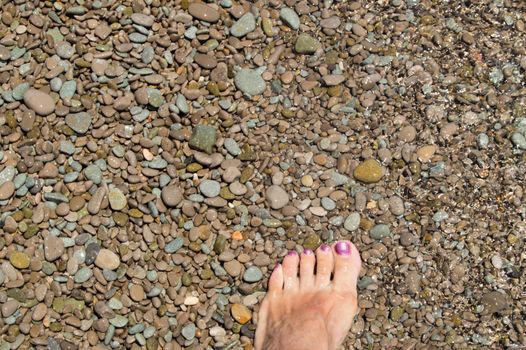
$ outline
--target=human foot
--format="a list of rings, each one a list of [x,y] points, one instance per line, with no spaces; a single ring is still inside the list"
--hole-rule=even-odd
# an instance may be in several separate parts
[[[357,304],[357,291],[356,287],[361,265],[360,254],[353,244],[347,241],[341,241],[331,246],[321,245],[315,253],[307,249],[299,256],[295,251],[291,252],[284,258],[283,263],[276,266],[269,280],[268,292],[264,299],[260,308],[255,340],[255,350],[308,350],[316,348],[322,350],[334,350],[342,344],[351,326],[358,309]]]

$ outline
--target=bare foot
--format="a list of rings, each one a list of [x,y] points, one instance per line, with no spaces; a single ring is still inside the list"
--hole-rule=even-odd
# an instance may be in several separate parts
[[[278,264],[270,277],[268,291],[260,308],[255,340],[255,350],[308,350],[312,349],[335,350],[342,344],[351,326],[358,309],[357,304],[357,282],[361,266],[361,261],[359,253],[355,246],[347,241],[341,241],[331,246],[321,245],[315,253],[307,249],[299,256],[294,250],[286,256],[282,264]]]

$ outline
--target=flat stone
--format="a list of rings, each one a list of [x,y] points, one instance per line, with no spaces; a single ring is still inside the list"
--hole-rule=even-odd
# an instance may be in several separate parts
[[[24,269],[28,268],[30,264],[30,260],[29,256],[25,253],[20,251],[14,251],[11,255],[9,259],[9,260],[14,267],[18,269]]]
[[[217,65],[217,60],[214,56],[205,54],[198,53],[194,56],[194,60],[197,64],[203,68],[208,69],[212,69],[216,67]]]
[[[245,324],[249,322],[250,321],[252,317],[252,313],[245,305],[241,304],[233,304],[231,308],[231,314],[235,321],[241,324]]]
[[[207,197],[212,198],[218,196],[220,192],[221,188],[219,182],[212,180],[204,179],[199,185],[199,189],[202,194]]]
[[[255,30],[256,28],[256,23],[254,15],[250,12],[247,12],[240,18],[234,23],[230,29],[230,34],[236,37],[242,37]]]
[[[389,226],[385,224],[377,224],[370,230],[369,234],[372,239],[380,240],[381,239],[390,236],[391,234]]]
[[[195,337],[196,331],[196,327],[194,323],[190,323],[188,324],[182,328],[181,333],[185,339],[189,340],[193,340]]]
[[[300,54],[314,54],[321,46],[320,42],[319,41],[308,34],[304,33],[301,33],[297,38],[295,44],[295,51]]]
[[[105,269],[114,270],[118,268],[120,264],[120,259],[118,255],[117,255],[113,252],[107,249],[101,249],[98,253],[98,254],[95,260],[95,265],[103,269]]]
[[[94,183],[94,184],[99,185],[102,181],[102,172],[100,168],[97,165],[91,164],[84,170],[84,174],[86,178]]]
[[[192,134],[189,141],[189,146],[194,149],[199,150],[211,154],[213,150],[213,146],[215,145],[216,141],[216,130],[213,126],[205,125],[198,125],[193,128]]]
[[[360,222],[360,214],[357,212],[353,212],[345,219],[344,224],[344,228],[348,231],[354,231],[359,228]]]
[[[188,12],[195,18],[206,22],[213,23],[217,22],[219,19],[219,12],[210,6],[202,3],[194,2],[188,6]]]
[[[180,249],[181,249],[184,243],[184,239],[182,237],[178,237],[176,238],[167,244],[165,245],[164,250],[166,253],[171,254],[175,253]]]
[[[250,69],[240,69],[236,74],[234,78],[234,82],[237,88],[247,95],[252,96],[258,95],[263,93],[266,88],[266,84],[260,74],[254,70]]]
[[[48,234],[44,240],[43,245],[44,251],[44,255],[47,261],[51,262],[56,260],[60,258],[65,252],[65,248],[63,240],[55,236]]]
[[[15,189],[15,184],[11,181],[7,181],[0,185],[0,200],[6,200],[12,197],[12,196],[15,192],[16,188]]]
[[[286,191],[279,186],[275,185],[271,185],[267,190],[266,193],[266,197],[267,201],[272,209],[280,209],[284,207],[289,201],[289,197]]]
[[[67,125],[76,132],[80,134],[85,134],[88,130],[91,125],[92,120],[92,116],[86,112],[79,112],[81,113],[68,114],[65,119],[66,125]]]
[[[127,204],[127,200],[125,195],[124,195],[120,189],[116,188],[111,188],[108,193],[108,197],[110,204],[111,208],[118,211],[123,209],[125,208]]]
[[[154,23],[154,17],[152,16],[140,13],[133,13],[131,16],[131,20],[136,24],[140,25],[144,27],[151,27]]]
[[[295,30],[298,30],[300,26],[300,19],[296,12],[292,9],[287,7],[283,7],[280,12],[280,18],[286,25]]]
[[[365,183],[374,183],[379,182],[382,177],[382,169],[381,164],[377,161],[373,159],[370,159],[363,162],[357,166],[354,170],[353,174],[355,179]]]
[[[93,275],[92,269],[88,267],[83,267],[77,271],[74,276],[74,282],[77,283],[83,283],[89,280]]]
[[[246,269],[244,274],[243,275],[243,280],[249,283],[252,283],[260,281],[262,279],[263,275],[261,271],[258,267],[254,266],[250,266],[250,267]]]
[[[29,89],[24,93],[23,97],[25,105],[39,115],[46,116],[54,112],[55,110],[55,104],[53,98],[46,93],[35,89]]]
[[[171,185],[163,188],[161,192],[161,197],[165,205],[169,207],[175,207],[181,202],[183,198],[183,194],[181,189],[177,186],[175,185]]]

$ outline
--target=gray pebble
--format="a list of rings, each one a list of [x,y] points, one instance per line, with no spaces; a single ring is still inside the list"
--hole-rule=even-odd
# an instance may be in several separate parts
[[[237,143],[234,139],[230,138],[226,138],[224,141],[224,146],[229,153],[234,156],[239,156],[237,155],[241,154],[241,150]]]
[[[211,198],[216,197],[219,195],[221,187],[218,181],[205,179],[200,183],[199,188],[200,192],[206,197]]]
[[[87,167],[84,171],[84,176],[89,180],[98,185],[102,182],[102,172],[100,168],[95,165],[92,164]]]
[[[323,197],[321,200],[321,204],[324,209],[328,211],[333,210],[336,208],[336,204],[331,198],[327,197]]]
[[[93,274],[92,269],[91,269],[88,267],[83,267],[76,272],[74,278],[75,283],[83,283],[87,281],[91,278]]]
[[[488,135],[484,133],[479,133],[481,134],[478,134],[476,139],[478,147],[481,149],[485,149],[488,145],[489,143],[489,139]]]
[[[236,37],[242,37],[256,29],[256,24],[254,15],[250,12],[247,12],[240,18],[234,23],[230,29],[230,34]]]
[[[71,80],[64,82],[61,87],[59,94],[61,99],[69,99],[73,97],[76,92],[77,84],[78,83],[74,80]]]
[[[511,140],[514,145],[520,149],[525,150],[526,150],[526,137],[520,133],[518,132],[514,132],[511,137]]]
[[[369,233],[371,238],[374,239],[379,240],[385,237],[387,237],[391,235],[390,229],[388,225],[384,224],[377,224],[371,229]]]
[[[296,12],[292,9],[287,7],[285,7],[281,9],[280,14],[280,19],[287,25],[291,28],[295,30],[298,30],[300,26],[300,19]]]
[[[251,267],[247,268],[243,276],[244,281],[251,283],[257,282],[261,280],[263,276],[262,272],[261,271],[258,267],[254,266],[249,266]]]
[[[194,339],[196,331],[196,327],[194,323],[189,323],[189,324],[183,327],[181,331],[181,333],[185,339],[190,340]]]
[[[250,69],[241,69],[236,73],[234,80],[236,87],[244,93],[250,96],[253,96],[261,94],[265,91],[266,87],[266,83],[265,82],[259,73],[254,70]]]
[[[360,222],[360,214],[357,212],[353,212],[347,217],[344,223],[344,228],[349,231],[353,231],[357,229],[358,229]]]
[[[177,252],[183,246],[184,240],[182,237],[177,237],[169,243],[165,245],[164,249],[166,253],[172,254],[173,253]]]

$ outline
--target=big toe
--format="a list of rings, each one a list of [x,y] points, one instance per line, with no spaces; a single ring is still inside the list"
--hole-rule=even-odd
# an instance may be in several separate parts
[[[334,269],[333,284],[336,289],[343,291],[349,291],[356,292],[356,288],[361,268],[361,260],[360,255],[354,244],[348,241],[340,241],[336,243],[332,247],[334,254],[334,262],[335,266]]]

